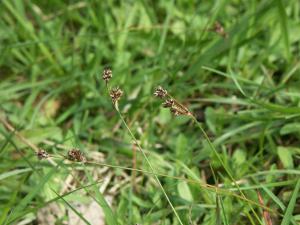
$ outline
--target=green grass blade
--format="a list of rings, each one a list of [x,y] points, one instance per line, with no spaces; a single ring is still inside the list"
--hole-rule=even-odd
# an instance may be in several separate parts
[[[20,174],[30,172],[28,171],[32,171],[32,169],[30,168],[27,168],[23,169],[17,169],[10,171],[0,174],[0,181],[2,180],[10,177],[13,176]]]
[[[165,43],[168,31],[169,23],[170,25],[170,20],[172,16],[174,4],[174,0],[173,0],[168,3],[170,3],[169,6],[166,18],[164,23],[161,37],[159,45],[157,54],[160,55],[162,51]]]
[[[51,170],[43,177],[42,178],[40,182],[34,187],[32,189],[19,203],[12,211],[13,215],[12,219],[14,219],[18,214],[19,213],[23,211],[36,195],[41,191],[44,186],[52,176],[56,173],[58,168],[60,164],[55,167],[51,168]]]
[[[278,17],[280,21],[281,28],[281,32],[283,36],[284,41],[286,58],[289,59],[291,58],[290,45],[289,34],[287,17],[286,12],[284,6],[284,4],[282,0],[276,0],[277,5],[278,9]]]
[[[60,199],[76,214],[80,219],[86,223],[86,224],[91,225],[87,219],[79,212],[69,203],[61,196],[53,189],[51,187],[51,189],[59,198]]]
[[[105,215],[105,219],[108,225],[117,225],[117,218],[116,216],[107,202],[105,198],[101,192],[100,193],[99,187],[95,185],[95,186],[92,187],[94,191],[96,196],[95,199],[98,204],[103,210]],[[86,175],[89,181],[89,182],[93,183],[94,182],[92,177],[89,173],[85,166],[84,165],[85,173]]]
[[[295,207],[296,201],[298,197],[299,193],[300,185],[300,179],[299,179],[292,194],[290,201],[288,205],[282,221],[281,224],[282,225],[289,225],[291,223],[293,215],[292,214]]]
[[[246,93],[244,91],[236,78],[236,76],[230,68],[229,67],[229,71],[232,79],[233,79],[234,83],[238,89],[242,94],[244,97],[247,97]]]
[[[12,193],[10,196],[10,200],[9,201],[2,209],[3,209],[1,213],[0,214],[1,215],[0,220],[0,224],[7,224],[7,220],[9,219],[8,215],[10,211],[14,204],[16,204],[17,198],[17,196],[21,189],[25,181],[30,175],[27,175],[22,178],[17,187]]]
[[[12,223],[21,218],[25,215],[29,213],[34,213],[38,211],[39,209],[44,207],[52,203],[57,201],[62,197],[68,196],[75,192],[86,188],[91,187],[98,184],[102,182],[103,181],[99,181],[94,183],[81,186],[71,191],[65,193],[57,197],[53,198],[50,200],[44,203],[39,204],[36,207],[23,210],[19,215],[12,220],[9,221],[9,224]]]

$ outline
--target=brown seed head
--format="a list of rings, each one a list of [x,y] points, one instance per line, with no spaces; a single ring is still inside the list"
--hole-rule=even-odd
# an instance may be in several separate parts
[[[170,111],[174,116],[185,115],[189,115],[189,112],[178,107],[172,107],[171,106]]]
[[[102,75],[103,80],[107,83],[112,77],[112,70],[109,68],[105,68],[103,72],[103,77]]]
[[[74,149],[72,149],[68,151],[68,159],[72,161],[82,162],[85,161],[85,158],[80,150]]]
[[[226,38],[227,37],[227,33],[226,33],[224,28],[221,24],[221,22],[220,24],[217,20],[214,25],[214,26],[213,30],[220,35]]]
[[[166,99],[168,100],[164,100],[166,101],[162,104],[164,108],[170,108],[174,106],[174,100],[172,99]]]
[[[155,89],[154,96],[160,98],[164,98],[167,94],[167,90],[163,89],[161,86],[159,86]]]
[[[170,109],[171,113],[172,113],[176,116],[183,115],[188,116],[192,116],[192,114],[188,109],[183,106],[184,107],[177,107]]]
[[[182,115],[191,116],[191,114],[187,108],[179,103],[172,99],[169,99],[168,101],[167,99],[163,106],[166,108],[170,108],[170,111],[173,115],[177,116]]]
[[[178,112],[177,108],[170,108],[170,112],[174,115],[176,116],[180,115],[179,110]]]
[[[123,94],[123,91],[118,87],[113,88],[110,92],[110,95],[113,102],[115,104],[118,102]]]
[[[41,149],[39,149],[37,153],[36,153],[39,160],[45,159],[49,157],[49,154],[45,151],[47,150]]]

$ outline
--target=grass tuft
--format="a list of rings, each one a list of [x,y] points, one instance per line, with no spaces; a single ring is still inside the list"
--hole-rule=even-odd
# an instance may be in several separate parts
[[[84,224],[97,225],[93,217],[93,204],[102,209],[105,224],[226,224],[299,224],[300,138],[299,50],[300,36],[300,1],[267,0],[239,1],[188,1],[79,1],[75,0],[37,1],[2,0],[0,7],[0,224],[36,224],[47,218],[49,224],[72,224],[72,213]],[[57,207],[53,216],[42,213],[53,211],[53,204]]]

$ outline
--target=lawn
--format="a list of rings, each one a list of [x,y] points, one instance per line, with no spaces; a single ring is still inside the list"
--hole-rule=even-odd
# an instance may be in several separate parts
[[[0,224],[29,224],[156,225],[194,225],[198,224],[211,225],[296,225],[300,222],[300,1],[294,0],[202,0],[131,0],[125,1],[77,0],[1,0],[0,8]]]

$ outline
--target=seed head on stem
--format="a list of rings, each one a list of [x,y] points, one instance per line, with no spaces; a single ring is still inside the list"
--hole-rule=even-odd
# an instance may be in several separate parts
[[[121,98],[123,94],[123,91],[118,87],[114,87],[116,88],[112,88],[112,90],[110,92],[110,96],[114,105],[116,105]]]
[[[84,162],[85,160],[85,158],[80,150],[76,149],[72,149],[68,151],[68,155],[67,155],[69,160],[71,161]]]
[[[47,150],[41,149],[39,149],[37,153],[36,151],[36,154],[39,160],[45,159],[49,157],[49,154],[45,151]]]
[[[164,101],[162,105],[165,108],[169,108],[171,113],[176,116],[183,115],[190,116],[192,115],[190,111],[184,106],[178,102],[174,99],[173,98],[169,98]]]
[[[228,34],[226,33],[224,28],[221,24],[220,22],[216,21],[212,30],[225,38],[227,38]]]
[[[112,77],[112,70],[109,68],[105,68],[103,71],[103,73],[102,77],[105,82],[108,83],[108,82]]]
[[[172,99],[166,99],[168,100],[164,100],[166,101],[162,103],[162,106],[165,108],[170,108],[174,106],[174,100]]]
[[[167,96],[167,90],[164,89],[160,86],[159,86],[155,89],[154,96],[162,99]]]

